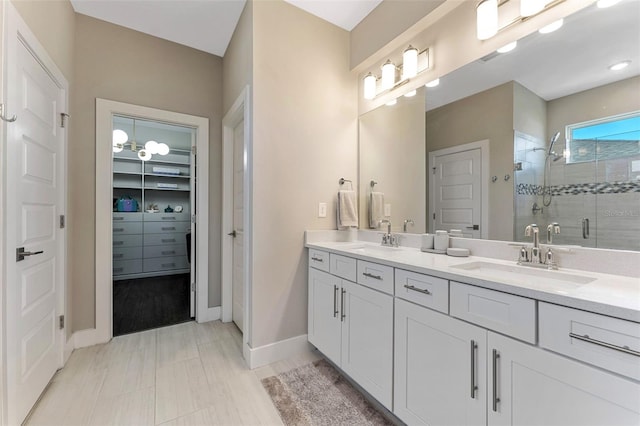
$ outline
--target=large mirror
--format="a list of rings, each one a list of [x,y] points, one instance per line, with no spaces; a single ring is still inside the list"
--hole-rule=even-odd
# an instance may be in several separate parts
[[[562,28],[550,34],[534,33],[518,41],[516,49],[506,53],[494,53],[440,78],[440,86],[426,89],[423,99],[423,114],[427,119],[416,125],[424,127],[424,149],[408,142],[411,133],[406,127],[413,118],[402,121],[397,116],[402,108],[414,116],[415,112],[399,99],[397,105],[381,107],[360,117],[360,197],[361,227],[369,228],[370,181],[384,175],[387,169],[409,173],[421,161],[424,172],[403,176],[404,182],[380,190],[390,205],[389,218],[400,233],[407,218],[416,222],[406,232],[459,229],[467,236],[503,240],[524,241],[524,226],[536,222],[545,235],[548,224],[560,223],[560,234],[553,236],[553,243],[640,251],[640,68],[640,2],[625,0],[609,8],[600,9],[594,4],[565,19]],[[380,143],[369,130],[380,126],[379,139],[390,140],[396,134],[395,147],[372,153]],[[626,68],[615,71],[608,67],[623,61],[631,61]],[[405,207],[415,205],[416,201],[424,202],[425,210]]]

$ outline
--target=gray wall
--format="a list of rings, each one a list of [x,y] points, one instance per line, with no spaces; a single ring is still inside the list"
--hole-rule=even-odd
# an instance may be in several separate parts
[[[210,174],[210,199],[209,306],[220,305],[220,273],[221,146],[222,88],[222,58],[82,15],[76,15],[76,28],[74,72],[76,76],[72,104],[75,113],[72,118],[69,158],[69,215],[70,233],[69,258],[74,260],[70,265],[69,276],[73,290],[73,330],[79,330],[94,327],[95,309],[94,250],[95,201],[95,98],[102,98],[205,117],[209,118]]]

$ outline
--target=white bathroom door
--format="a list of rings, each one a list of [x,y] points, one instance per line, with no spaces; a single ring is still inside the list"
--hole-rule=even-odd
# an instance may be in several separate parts
[[[233,242],[233,262],[232,285],[232,317],[233,321],[242,332],[243,330],[244,306],[244,232],[243,225],[244,207],[243,203],[244,191],[244,120],[241,120],[234,129],[233,136],[233,227],[235,234]]]
[[[443,230],[460,229],[466,237],[480,238],[481,210],[482,196],[481,149],[477,148],[459,152],[436,156],[432,176],[434,180],[433,187],[435,193],[434,202],[434,230]]]
[[[7,279],[6,286],[8,419],[10,424],[21,424],[62,362],[61,352],[64,331],[60,329],[58,315],[65,311],[62,301],[64,273],[64,233],[59,227],[59,215],[64,214],[64,177],[65,137],[60,122],[66,98],[65,92],[52,77],[21,39],[12,31],[10,35],[8,61],[16,60],[8,65],[8,99],[9,113],[18,115],[15,122],[7,123],[7,154],[6,252]],[[17,250],[23,250],[26,256],[19,256]]]

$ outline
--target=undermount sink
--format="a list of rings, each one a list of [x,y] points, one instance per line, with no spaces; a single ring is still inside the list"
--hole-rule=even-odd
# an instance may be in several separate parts
[[[566,286],[568,284],[575,287],[593,282],[597,278],[569,273],[542,269],[536,269],[524,266],[499,264],[488,262],[478,261],[451,266],[451,267],[489,276],[497,278],[510,278],[520,280],[524,278],[532,279],[540,279],[544,282],[562,283]]]
[[[384,246],[373,244],[356,243],[352,245],[346,245],[341,248],[353,251],[357,253],[364,253],[362,254],[371,253],[392,253],[402,251],[405,249],[401,247]]]

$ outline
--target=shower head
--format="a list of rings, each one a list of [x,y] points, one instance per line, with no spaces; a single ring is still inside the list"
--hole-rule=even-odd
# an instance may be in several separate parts
[[[549,147],[548,151],[548,155],[550,155],[554,154],[553,149],[553,147],[555,143],[558,139],[560,135],[560,132],[556,132],[554,136],[551,138]]]

